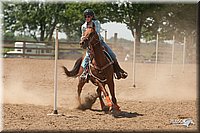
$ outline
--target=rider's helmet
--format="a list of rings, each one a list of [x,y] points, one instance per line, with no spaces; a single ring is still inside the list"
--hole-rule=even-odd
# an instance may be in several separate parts
[[[93,16],[95,16],[95,14],[93,10],[91,9],[86,9],[84,12],[84,16],[88,15]]]

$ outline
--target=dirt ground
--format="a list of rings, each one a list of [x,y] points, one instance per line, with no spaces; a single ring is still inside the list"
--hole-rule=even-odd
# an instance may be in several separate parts
[[[3,85],[3,131],[42,131],[46,130],[51,131],[130,131],[192,131],[198,131],[197,109],[198,111],[197,88],[197,68],[196,64],[185,64],[184,74],[182,71],[182,65],[174,64],[171,74],[170,64],[159,64],[157,71],[157,78],[155,78],[154,64],[136,64],[136,69],[135,82],[136,88],[133,88],[132,62],[120,62],[121,66],[129,73],[128,79],[115,80],[116,92],[117,99],[122,111],[118,116],[104,113],[100,109],[100,104],[98,98],[92,109],[83,111],[75,108],[78,106],[77,99],[77,85],[78,79],[71,78],[67,78],[64,74],[61,66],[64,65],[69,69],[73,68],[74,60],[58,60],[58,113],[61,115],[55,116],[50,116],[46,115],[53,112],[54,72],[54,60],[24,59],[11,59],[3,59],[3,73],[2,77]],[[169,122],[185,118],[191,118],[195,124],[188,127],[181,125],[174,125]],[[97,87],[90,83],[85,85],[81,96],[83,100],[88,94],[93,94],[96,90]]]

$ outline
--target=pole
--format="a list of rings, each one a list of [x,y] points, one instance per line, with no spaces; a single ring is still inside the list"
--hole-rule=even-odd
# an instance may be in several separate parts
[[[174,52],[175,40],[175,36],[173,34],[173,40],[172,49],[172,53],[171,66],[171,76],[173,76],[173,71],[174,57]]]
[[[184,37],[183,52],[183,62],[182,71],[184,74],[185,62],[185,54],[186,42],[186,37]]]
[[[59,47],[58,38],[58,30],[56,26],[56,30],[55,45],[55,57],[54,72],[54,109],[52,114],[46,114],[48,115],[61,115],[59,114],[58,114],[57,107],[57,90],[58,86],[57,79],[57,67],[58,53],[58,45]]]
[[[58,30],[56,27],[56,34],[55,49],[55,59],[54,74],[54,112],[52,113],[57,114],[58,114],[57,107],[57,90],[58,86],[57,81],[57,66],[58,52]]]
[[[137,38],[136,33],[136,29],[134,29],[134,39],[133,52],[133,87],[135,88],[136,87],[135,82],[135,77],[136,73],[135,75],[136,67],[136,36]]]
[[[158,57],[158,44],[159,46],[158,41],[158,35],[157,33],[156,46],[156,53],[155,66],[155,79],[157,79],[157,71]]]

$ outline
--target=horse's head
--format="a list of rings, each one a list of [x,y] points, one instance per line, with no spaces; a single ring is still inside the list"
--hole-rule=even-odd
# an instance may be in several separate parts
[[[86,49],[88,47],[90,47],[88,46],[92,44],[91,43],[93,40],[95,36],[96,32],[94,28],[88,27],[90,28],[87,28],[83,35],[84,37],[81,38],[80,44],[82,48]]]

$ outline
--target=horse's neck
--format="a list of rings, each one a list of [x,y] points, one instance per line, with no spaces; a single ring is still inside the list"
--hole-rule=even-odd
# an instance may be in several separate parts
[[[94,58],[97,66],[101,67],[105,65],[106,63],[107,65],[107,61],[103,51],[103,49],[99,41],[99,44],[98,44],[93,48],[94,52],[94,56],[95,54]]]

